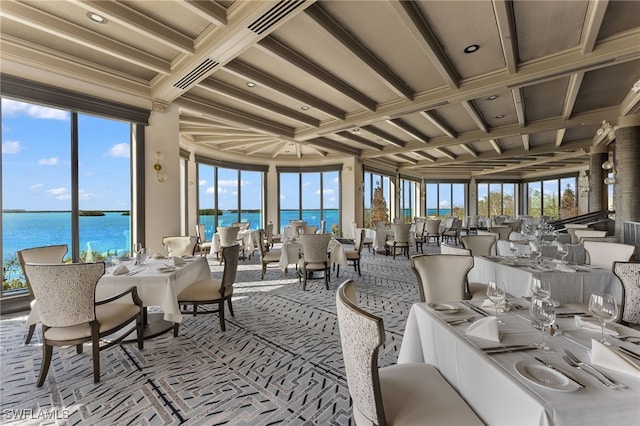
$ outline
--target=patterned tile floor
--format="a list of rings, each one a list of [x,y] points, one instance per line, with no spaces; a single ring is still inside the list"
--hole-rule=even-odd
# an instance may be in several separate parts
[[[356,281],[361,306],[385,319],[386,341],[380,353],[380,366],[395,363],[410,306],[419,299],[415,276],[406,257],[389,257],[369,253],[364,249],[361,278],[351,267],[340,271],[340,279],[332,275],[329,291],[325,290],[321,280],[310,281],[305,292],[295,278],[284,279],[280,269],[270,269],[261,281],[258,255],[240,262],[233,302],[235,317],[227,316],[227,332],[221,332],[216,314],[184,318],[178,339],[169,333],[147,340],[143,352],[130,343],[101,352],[101,383],[93,384],[90,349],[78,356],[72,347],[56,348],[47,380],[42,388],[36,388],[35,384],[41,361],[40,329],[29,346],[24,344],[26,334],[25,315],[4,315],[0,321],[0,422],[4,424],[133,425],[274,425],[347,425],[352,424],[350,401],[344,370],[335,311],[335,290],[346,278]],[[211,258],[212,273],[219,277],[223,268]],[[425,251],[440,252],[432,243]]]

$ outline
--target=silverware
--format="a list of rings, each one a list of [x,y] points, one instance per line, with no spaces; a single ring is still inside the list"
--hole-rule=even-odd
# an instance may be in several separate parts
[[[626,348],[622,347],[617,347],[617,350],[621,351],[625,355],[627,355],[636,360],[640,361],[640,354],[638,354]]]
[[[521,351],[534,350],[538,348],[536,346],[526,345],[511,345],[513,346],[491,347],[482,349],[483,352],[490,355],[493,354],[497,354]]]
[[[562,369],[556,366],[537,357],[534,357],[535,361],[536,360],[547,367],[559,373],[576,384],[580,387],[583,388],[586,386],[574,378]]]
[[[617,383],[602,372],[589,364],[585,363],[581,361],[572,353],[568,350],[565,350],[565,354],[562,358],[571,366],[580,369],[594,377],[604,385],[612,389],[619,389],[626,388],[626,385]]]
[[[463,304],[471,309],[477,313],[485,317],[489,316],[490,314],[487,312],[478,307],[467,301],[462,301]]]
[[[462,323],[469,322],[470,323],[475,321],[476,317],[467,317],[463,318],[459,318],[451,319],[446,320],[446,323],[450,325],[457,325]]]

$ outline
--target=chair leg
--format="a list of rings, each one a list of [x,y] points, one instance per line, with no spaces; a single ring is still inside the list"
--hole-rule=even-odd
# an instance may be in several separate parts
[[[176,323],[178,322],[174,323],[173,324],[173,337],[178,337],[179,333],[179,329],[180,323]]]
[[[36,324],[32,324],[29,326],[28,333],[26,339],[25,344],[29,344],[31,340],[35,330]]]
[[[48,372],[50,365],[52,357],[52,351],[53,347],[45,343],[43,345],[43,353],[40,373],[38,378],[37,387],[41,387],[43,384]]]
[[[144,346],[144,324],[142,321],[142,315],[139,315],[136,319],[136,324],[137,338],[138,348],[139,350],[143,350]]]
[[[231,297],[230,296],[227,300],[228,309],[229,309],[231,316],[235,316],[233,310]]]
[[[77,345],[76,346],[76,350],[77,354],[79,354],[83,353],[83,344],[79,344]]]
[[[334,268],[337,272],[336,273],[336,278],[339,278],[339,275],[340,265],[337,265],[337,270],[336,268],[336,264],[334,264]]]
[[[224,300],[220,299],[218,303],[218,312],[220,324],[221,331],[226,331],[225,327],[224,316]]]
[[[266,272],[266,264],[263,263],[262,265],[262,269],[261,280],[265,279],[264,278],[264,276]]]
[[[360,263],[360,259],[357,259],[356,262],[357,267],[357,271],[359,275],[360,277],[361,275],[361,270]]]
[[[303,291],[307,290],[306,289],[307,279],[307,274],[306,270],[302,270],[300,271],[303,275],[302,279],[303,281]],[[299,274],[299,281],[300,279],[300,272]]]
[[[324,275],[325,289],[328,290],[329,290],[329,283],[328,285],[329,280],[328,277],[329,279],[330,269],[328,268],[324,270]]]
[[[92,349],[93,367],[93,371],[94,383],[100,383],[100,352],[98,331],[96,326],[96,330],[93,330],[92,335]]]

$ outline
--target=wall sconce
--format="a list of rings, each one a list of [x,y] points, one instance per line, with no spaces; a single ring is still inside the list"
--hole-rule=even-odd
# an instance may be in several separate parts
[[[608,185],[616,184],[615,183],[615,176],[616,172],[614,168],[614,164],[612,160],[608,160],[602,163],[602,168],[608,172],[608,173],[613,176],[609,176],[604,179],[604,183]]]
[[[153,167],[156,172],[158,182],[163,183],[167,181],[168,177],[169,176],[165,173],[167,172],[162,171],[162,167],[160,163],[164,158],[163,152],[157,151],[154,153],[155,163]]]

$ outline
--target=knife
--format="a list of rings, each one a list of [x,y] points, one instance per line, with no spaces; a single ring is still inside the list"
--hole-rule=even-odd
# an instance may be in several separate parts
[[[580,382],[568,374],[568,373],[552,364],[544,361],[538,357],[534,357],[534,359],[549,368],[556,371],[579,386],[579,387],[583,388],[586,386]]]
[[[465,301],[462,302],[462,303],[469,308],[485,317],[489,316],[490,314],[487,312],[469,302]]]
[[[517,345],[512,346],[498,347],[494,347],[486,348],[482,349],[483,352],[490,355],[493,354],[509,353],[510,352],[524,351],[537,349],[537,346]]]
[[[640,354],[638,354],[624,347],[623,347],[620,346],[615,348],[620,351],[624,354],[636,360],[640,361]]]

